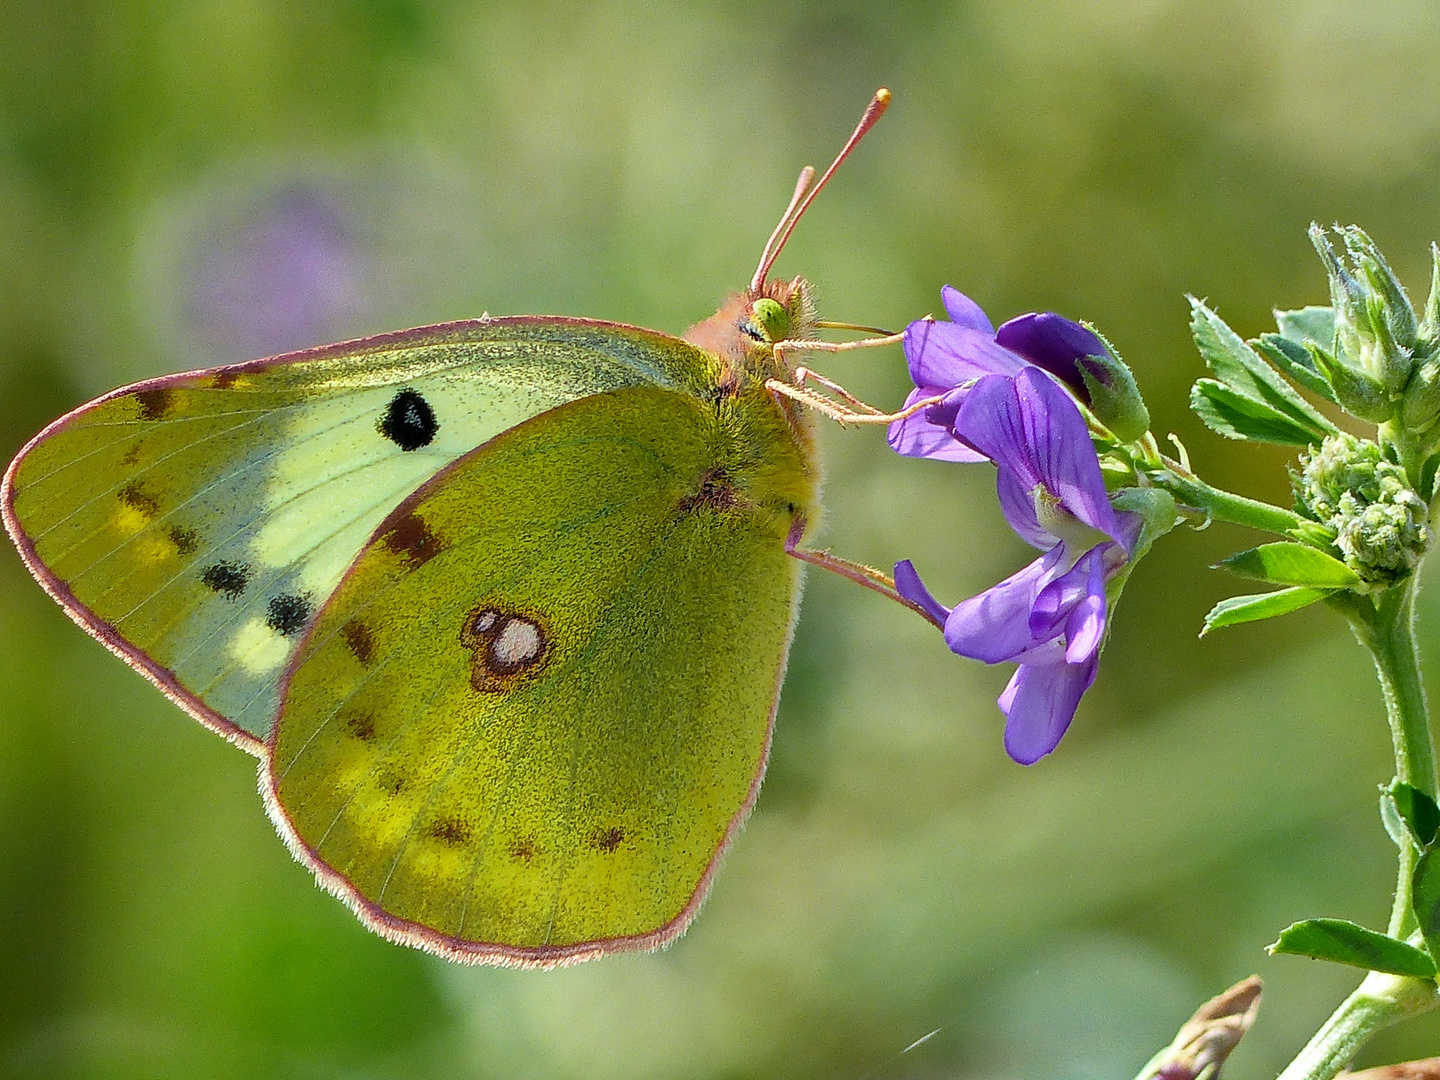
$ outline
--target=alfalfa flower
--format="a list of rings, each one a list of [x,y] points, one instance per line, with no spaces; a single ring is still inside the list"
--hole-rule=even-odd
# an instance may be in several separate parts
[[[986,375],[975,381],[957,407],[952,429],[956,439],[976,455],[997,465],[997,492],[1005,517],[1017,534],[1044,554],[1013,576],[949,610],[931,596],[908,561],[896,565],[896,586],[901,595],[943,621],[946,644],[957,654],[990,663],[1015,662],[1020,665],[997,702],[1007,718],[1005,746],[1012,759],[1029,765],[1053,750],[1069,726],[1083,694],[1094,681],[1107,628],[1107,586],[1120,582],[1141,531],[1142,517],[1113,509],[1087,425],[1073,399],[1047,373],[1027,366],[1013,376]]]

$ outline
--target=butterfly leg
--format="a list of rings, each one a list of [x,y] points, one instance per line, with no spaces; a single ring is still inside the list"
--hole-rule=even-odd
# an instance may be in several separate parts
[[[924,398],[897,412],[883,413],[836,388],[846,398],[867,411],[860,411],[845,404],[836,402],[804,386],[800,386],[777,379],[769,379],[765,385],[771,392],[791,398],[842,424],[851,423],[857,424],[886,425],[908,417],[938,403],[943,399],[943,395]],[[813,373],[801,367],[796,373],[804,372],[809,378],[820,381]],[[835,386],[826,380],[823,385]]]
[[[786,553],[801,561],[833,572],[857,584],[883,595],[915,613],[942,630],[944,625],[918,605],[913,603],[898,593],[893,578],[870,566],[834,555],[827,551],[819,551],[800,547],[799,542],[805,526],[804,519],[797,519],[791,530],[785,546]]]

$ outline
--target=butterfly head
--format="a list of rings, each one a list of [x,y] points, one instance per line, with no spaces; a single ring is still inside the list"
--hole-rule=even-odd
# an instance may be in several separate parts
[[[780,342],[815,338],[815,313],[811,287],[805,279],[797,277],[792,280],[771,280],[731,296],[714,315],[689,329],[683,337],[721,360],[722,382],[734,385],[783,376],[783,360],[777,359],[774,346]]]

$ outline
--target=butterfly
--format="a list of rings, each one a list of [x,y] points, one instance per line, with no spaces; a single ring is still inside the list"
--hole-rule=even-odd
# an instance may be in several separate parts
[[[5,525],[31,572],[73,619],[199,721],[258,757],[265,807],[294,855],[380,935],[462,961],[543,967],[670,942],[689,924],[759,791],[806,562],[818,563],[893,597],[888,578],[799,544],[818,509],[819,476],[809,406],[842,418],[859,416],[809,388],[783,350],[824,346],[806,281],[768,280],[769,269],[806,206],[890,100],[883,90],[819,185],[807,168],[749,286],[680,338],[616,323],[560,317],[499,317],[430,326],[229,366],[156,378],[114,391],[53,422],[18,453],[0,487]]]

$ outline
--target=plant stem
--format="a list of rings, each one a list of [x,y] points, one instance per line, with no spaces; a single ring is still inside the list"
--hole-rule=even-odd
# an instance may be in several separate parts
[[[1329,1080],[1342,1070],[1369,1038],[1382,1029],[1410,1016],[1425,1012],[1439,1003],[1434,984],[1424,980],[1371,972],[1360,985],[1331,1016],[1301,1052],[1280,1075],[1279,1080]]]
[[[1156,486],[1168,491],[1184,504],[1205,512],[1211,519],[1250,527],[1283,535],[1289,535],[1295,530],[1315,525],[1292,511],[1218,489],[1192,476],[1180,474],[1171,469],[1151,471],[1148,476]]]
[[[1436,758],[1414,635],[1414,606],[1416,575],[1368,600],[1348,593],[1334,605],[1345,613],[1359,642],[1371,653],[1382,690],[1391,731],[1398,778],[1434,797],[1437,791]],[[1331,1080],[1374,1033],[1396,1022],[1440,1005],[1435,982],[1371,972],[1329,1019],[1281,1075],[1280,1080]],[[1404,939],[1417,927],[1411,899],[1411,881],[1418,853],[1408,842],[1401,847],[1397,887],[1388,933]]]

